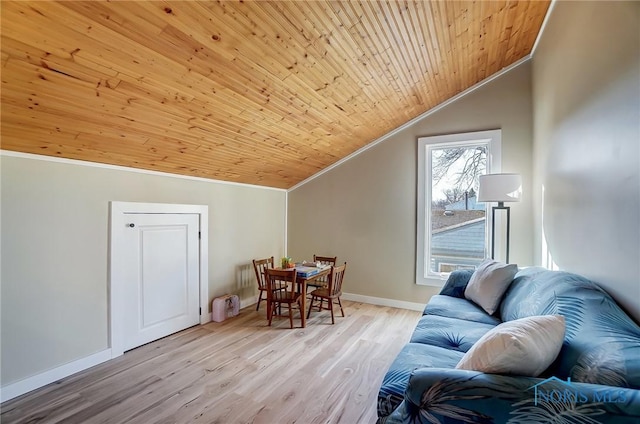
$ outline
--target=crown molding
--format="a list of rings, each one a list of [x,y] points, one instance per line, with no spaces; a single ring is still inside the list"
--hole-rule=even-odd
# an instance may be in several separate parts
[[[534,42],[533,46],[529,55],[532,59],[534,56],[536,51],[544,31],[548,23],[551,14],[558,0],[551,0],[551,2],[544,19],[535,41]]]
[[[280,191],[281,192],[287,192],[287,190],[279,188],[243,183],[225,181],[221,180],[175,174],[164,172],[134,168],[125,166],[115,165],[72,159],[50,156],[27,153],[4,150],[0,150],[0,157],[4,156],[21,158],[81,166],[106,169],[123,171],[142,174],[167,177],[217,184],[230,185],[251,188]]]

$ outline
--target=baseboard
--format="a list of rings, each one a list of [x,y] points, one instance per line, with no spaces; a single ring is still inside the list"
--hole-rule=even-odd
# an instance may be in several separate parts
[[[419,303],[403,301],[392,299],[374,297],[356,294],[347,293],[343,293],[341,298],[345,300],[353,301],[371,304],[376,305],[392,307],[411,310],[419,311],[423,311],[427,302]]]
[[[255,305],[258,301],[258,295],[253,296],[248,298],[240,299],[240,309],[253,305]]]
[[[112,359],[112,353],[110,348],[105,350],[55,368],[8,385],[0,388],[0,402],[4,402],[29,392],[66,377]]]

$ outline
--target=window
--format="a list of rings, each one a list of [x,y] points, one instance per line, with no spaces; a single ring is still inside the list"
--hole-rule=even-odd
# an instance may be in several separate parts
[[[490,224],[488,222],[487,205],[476,201],[479,175],[500,172],[500,146],[501,130],[418,138],[418,178],[416,283],[425,285],[442,286],[449,273],[457,269],[472,269],[487,256]]]

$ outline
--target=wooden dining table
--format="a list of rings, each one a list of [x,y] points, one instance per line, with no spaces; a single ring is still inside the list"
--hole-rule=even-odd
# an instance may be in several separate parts
[[[301,312],[300,310],[301,318],[302,328],[306,328],[306,304],[307,286],[309,282],[312,282],[322,277],[329,275],[331,271],[331,267],[327,267],[322,269],[317,273],[313,275],[309,276],[303,276],[298,273],[296,276],[296,282],[302,297],[301,304]],[[268,305],[268,314],[270,310],[270,305]],[[279,269],[284,269],[282,268],[276,268]]]

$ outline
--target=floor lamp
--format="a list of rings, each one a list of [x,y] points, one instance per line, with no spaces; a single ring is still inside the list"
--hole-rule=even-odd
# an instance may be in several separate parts
[[[492,206],[492,212],[491,245],[491,258],[495,260],[495,214],[497,209],[506,210],[506,263],[509,263],[509,248],[510,226],[510,206],[504,206],[504,202],[519,202],[521,197],[521,176],[518,174],[511,174],[503,173],[501,174],[491,174],[481,175],[479,178],[478,202],[498,202],[498,206]]]

